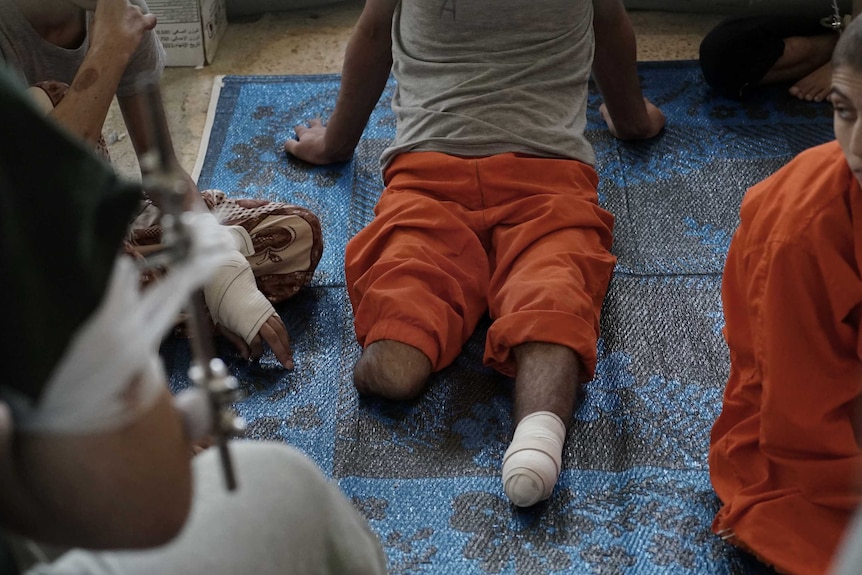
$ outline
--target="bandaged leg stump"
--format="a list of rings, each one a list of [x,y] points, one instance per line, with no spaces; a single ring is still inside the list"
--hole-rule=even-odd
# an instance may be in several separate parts
[[[549,498],[555,485],[561,469],[562,450],[566,432],[565,426],[560,418],[551,412],[542,411],[533,413],[523,418],[517,426],[511,443],[504,456],[502,478],[505,493],[515,506],[528,507]]]

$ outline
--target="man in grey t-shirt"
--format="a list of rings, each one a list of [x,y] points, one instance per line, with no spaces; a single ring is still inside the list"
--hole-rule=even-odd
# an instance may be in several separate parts
[[[560,471],[562,449],[579,385],[593,378],[601,307],[615,262],[610,250],[614,217],[598,205],[593,149],[584,136],[588,83],[591,71],[606,100],[605,116],[613,134],[625,137],[652,137],[664,126],[664,115],[641,96],[635,70],[634,38],[620,0],[368,0],[348,45],[338,103],[326,127],[319,119],[295,129],[298,139],[285,142],[286,151],[315,164],[349,159],[391,71],[397,82],[392,104],[397,120],[396,138],[381,158],[386,186],[376,206],[374,220],[347,244],[346,281],[355,316],[354,327],[364,351],[353,372],[358,391],[400,400],[421,394],[430,375],[452,363],[484,314],[494,320],[486,337],[485,364],[515,379],[514,438],[503,460],[504,493],[518,506],[530,506],[550,496]]]

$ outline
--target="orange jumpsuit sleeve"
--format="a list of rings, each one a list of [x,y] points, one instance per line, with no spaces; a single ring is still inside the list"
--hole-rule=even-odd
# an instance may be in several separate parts
[[[848,283],[858,283],[858,279],[845,276],[853,272],[828,242],[777,243],[765,246],[766,252],[754,270],[751,292],[754,354],[761,378],[760,450],[769,461],[771,479],[780,487],[797,488],[806,500],[818,505],[853,510],[859,501],[857,489],[860,453],[855,430],[855,405],[862,389],[862,374],[858,357],[853,352],[858,345],[858,314],[854,325],[843,302]]]

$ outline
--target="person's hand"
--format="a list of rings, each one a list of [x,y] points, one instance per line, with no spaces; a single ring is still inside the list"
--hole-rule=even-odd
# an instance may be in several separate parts
[[[241,337],[221,325],[218,326],[219,332],[223,335],[235,346],[242,357],[252,360],[259,359],[263,353],[263,342],[268,344],[283,367],[287,369],[293,369],[293,354],[290,344],[290,339],[286,327],[277,313],[269,317],[249,344]]]
[[[302,125],[295,126],[296,139],[288,139],[283,146],[286,152],[304,161],[317,165],[321,165],[348,160],[351,156],[343,157],[327,151],[325,142],[326,128],[318,117],[309,122],[308,126]]]
[[[90,45],[91,49],[105,49],[108,53],[130,58],[140,43],[145,33],[156,26],[156,17],[152,14],[144,14],[139,7],[132,4],[127,0],[97,0],[92,26],[90,33],[91,41]]]
[[[615,137],[622,140],[641,140],[651,138],[659,134],[664,128],[666,121],[664,113],[647,99],[644,97],[645,119],[640,125],[633,125],[617,126],[615,125],[605,104],[601,104],[600,109],[600,113],[606,124],[611,134]]]

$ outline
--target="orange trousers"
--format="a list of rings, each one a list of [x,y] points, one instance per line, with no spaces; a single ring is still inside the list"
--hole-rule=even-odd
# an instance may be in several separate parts
[[[507,154],[478,158],[462,158],[434,152],[415,152],[398,155],[384,173],[386,187],[376,206],[374,220],[348,243],[346,251],[346,277],[357,338],[362,347],[379,340],[395,340],[420,349],[430,360],[436,372],[454,361],[486,311],[493,321],[487,335],[484,363],[511,377],[516,372],[511,348],[525,342],[540,341],[568,346],[581,356],[583,382],[594,377],[600,312],[616,259],[611,253],[613,216],[597,204],[597,175],[592,167],[576,161]]]

